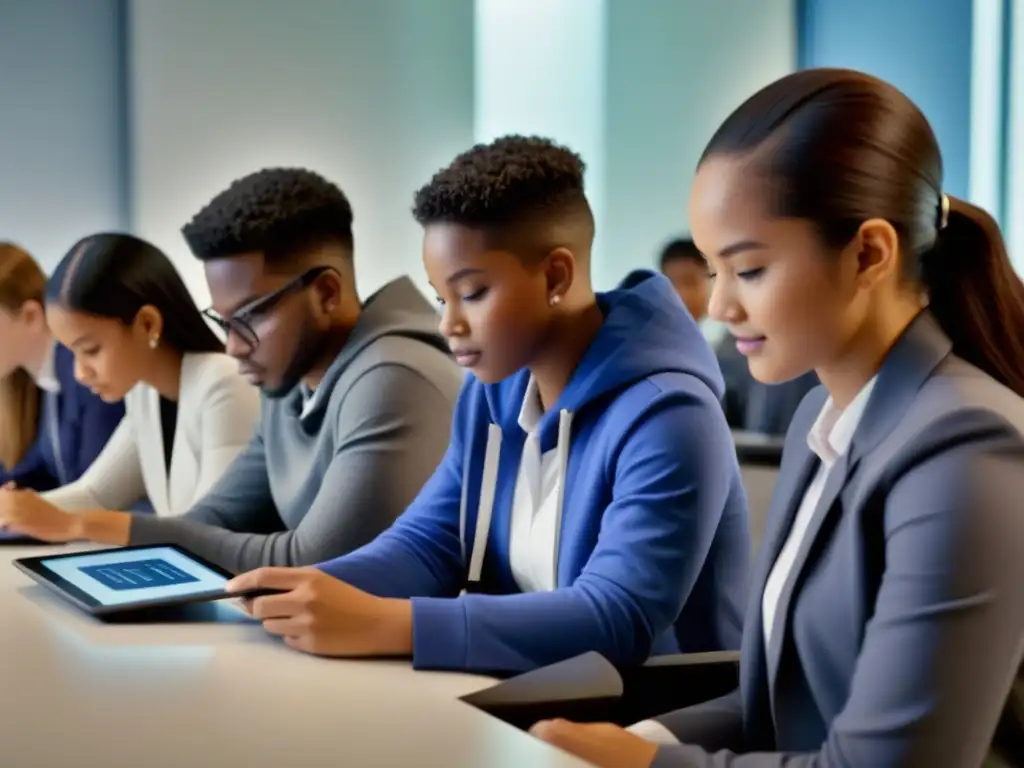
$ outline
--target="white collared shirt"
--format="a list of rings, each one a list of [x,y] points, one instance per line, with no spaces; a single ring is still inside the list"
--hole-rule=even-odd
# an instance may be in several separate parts
[[[782,547],[766,582],[762,597],[762,628],[765,648],[767,649],[780,597],[824,490],[829,472],[836,462],[849,448],[877,380],[873,377],[855,397],[844,411],[837,408],[830,396],[807,436],[808,445],[821,461],[812,481],[807,488],[785,543]],[[646,720],[631,726],[629,731],[650,742],[658,744],[671,744],[679,742],[670,730],[656,720]]]
[[[55,393],[59,393],[61,389],[60,382],[56,374],[55,363],[56,365],[56,344],[53,344],[49,355],[47,355],[40,369],[33,377],[35,382],[38,387],[46,392]]]
[[[514,491],[510,528],[510,566],[517,585],[524,592],[549,591],[556,587],[555,568],[560,499],[560,465],[557,446],[541,455],[538,428],[544,412],[535,380],[531,375],[524,397],[518,421],[526,436]]]

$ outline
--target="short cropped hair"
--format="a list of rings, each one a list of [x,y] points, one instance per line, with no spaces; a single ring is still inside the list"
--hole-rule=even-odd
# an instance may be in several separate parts
[[[584,192],[585,164],[578,154],[545,138],[509,135],[487,144],[479,144],[458,156],[446,167],[437,172],[430,182],[415,193],[413,215],[419,224],[452,223],[479,229],[499,228],[517,223],[528,216],[572,210],[589,210]]]
[[[682,260],[691,261],[701,265],[705,265],[705,260],[696,246],[693,240],[688,238],[677,238],[670,241],[664,245],[660,253],[659,260],[659,266],[663,271],[668,263]]]
[[[353,248],[352,224],[353,214],[349,201],[340,188],[312,171],[296,168],[267,168],[238,179],[201,209],[181,230],[193,254],[202,261],[260,251],[269,262],[285,261],[308,250],[329,244],[341,245],[350,255]]]

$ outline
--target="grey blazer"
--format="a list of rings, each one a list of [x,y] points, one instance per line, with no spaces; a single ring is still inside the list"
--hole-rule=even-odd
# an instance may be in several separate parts
[[[741,688],[729,696],[657,718],[683,743],[659,748],[654,767],[755,768],[821,766],[859,768],[975,768],[985,761],[1001,714],[1012,707],[1011,686],[1021,678],[1024,631],[1024,400],[951,353],[951,343],[928,312],[919,316],[887,356],[849,451],[835,464],[781,597],[769,649],[762,640],[762,590],[818,462],[805,439],[827,396],[822,388],[806,396],[787,435],[782,463],[747,609],[741,657]]]

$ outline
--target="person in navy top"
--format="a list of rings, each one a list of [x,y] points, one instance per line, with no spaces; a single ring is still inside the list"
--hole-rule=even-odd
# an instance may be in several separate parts
[[[576,154],[547,140],[512,136],[466,151],[416,194],[414,215],[425,230],[424,265],[443,309],[440,325],[457,361],[470,371],[456,407],[448,452],[432,478],[394,527],[360,550],[308,570],[264,569],[240,576],[230,589],[258,587],[288,590],[288,594],[256,598],[249,610],[298,649],[331,656],[411,655],[416,668],[515,673],[596,650],[617,664],[639,663],[652,654],[737,648],[751,548],[746,505],[733,444],[720,403],[723,385],[714,354],[665,277],[648,271],[633,273],[613,292],[594,293],[588,269],[595,223],[583,190],[583,162]]]
[[[100,453],[125,414],[121,403],[106,403],[75,380],[73,354],[54,341],[46,323],[43,301],[46,277],[39,266],[27,252],[12,243],[0,243],[0,486],[12,485],[39,491],[47,491],[77,480]]]

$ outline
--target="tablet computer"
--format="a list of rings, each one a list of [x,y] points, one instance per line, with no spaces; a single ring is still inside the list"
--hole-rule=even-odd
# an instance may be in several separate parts
[[[228,594],[223,588],[233,574],[175,545],[137,546],[15,559],[14,564],[32,578],[93,615],[99,616],[130,611],[175,606],[228,598],[253,597],[270,592],[264,591],[241,594]]]

